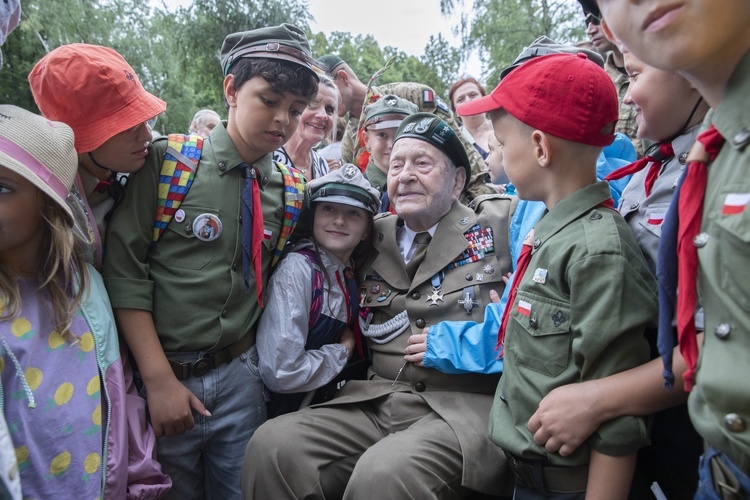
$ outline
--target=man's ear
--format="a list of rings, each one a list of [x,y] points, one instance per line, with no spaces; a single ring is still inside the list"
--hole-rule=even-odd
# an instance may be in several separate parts
[[[341,69],[339,69],[336,76],[341,79],[343,83],[347,86],[349,86],[350,82],[350,78],[348,74],[345,70]]]
[[[454,189],[455,200],[459,198],[464,188],[467,173],[465,168],[461,166],[456,168],[455,182]]]
[[[368,152],[372,152],[370,150],[368,134],[366,130],[364,131],[363,131],[362,135],[365,148]]]
[[[236,107],[236,98],[237,90],[234,84],[234,74],[228,74],[225,78],[223,82],[223,87],[225,98],[229,107]]]
[[[537,163],[542,167],[546,167],[550,165],[552,152],[551,143],[548,135],[540,130],[534,130],[532,133],[531,138]]]

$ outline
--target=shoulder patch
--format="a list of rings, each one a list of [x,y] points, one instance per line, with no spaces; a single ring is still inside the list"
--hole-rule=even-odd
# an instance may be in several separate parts
[[[438,96],[435,96],[435,101],[436,107],[448,115],[452,115],[450,109],[444,100]]]

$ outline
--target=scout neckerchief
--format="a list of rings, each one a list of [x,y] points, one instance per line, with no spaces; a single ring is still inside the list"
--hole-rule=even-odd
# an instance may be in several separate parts
[[[689,156],[690,160],[676,201],[677,211],[670,208],[665,219],[670,218],[668,227],[677,227],[676,241],[661,236],[658,260],[659,264],[660,294],[679,290],[676,300],[677,318],[677,335],[681,353],[687,366],[683,377],[685,390],[689,391],[693,387],[698,353],[694,314],[697,301],[697,291],[696,287],[698,260],[696,244],[700,244],[697,238],[701,226],[703,205],[707,180],[707,165],[715,159],[724,143],[724,139],[713,125],[699,136]],[[675,312],[669,307],[661,307],[670,303],[660,298],[660,313],[658,343],[665,366],[664,374],[667,386],[671,388],[674,378],[672,373],[671,356],[665,358],[665,352],[673,343],[672,327],[664,328],[668,316],[670,326]],[[676,280],[676,287],[671,283],[661,284],[663,280]],[[676,261],[676,273],[674,267]]]
[[[151,247],[154,247],[184,199],[192,184],[201,155],[203,143],[203,137],[196,135],[169,134],[168,143],[160,173],[157,194],[157,208],[154,220]]]
[[[615,170],[605,177],[604,180],[609,181],[622,179],[623,177],[637,173],[646,167],[650,165],[644,184],[646,196],[650,196],[654,184],[660,173],[663,163],[675,155],[670,142],[662,142],[651,146],[644,157],[632,163]]]
[[[263,214],[261,202],[257,168],[245,163],[240,164],[243,179],[241,215],[242,219],[241,230],[241,235],[243,254],[243,268],[244,290],[248,295],[250,287],[250,266],[252,265],[255,276],[257,302],[263,308],[262,273],[262,254],[261,250],[264,233]]]

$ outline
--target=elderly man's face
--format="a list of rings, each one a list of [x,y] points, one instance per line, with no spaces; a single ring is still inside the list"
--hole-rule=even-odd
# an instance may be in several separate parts
[[[457,200],[464,184],[466,170],[452,166],[447,156],[434,146],[424,141],[413,138],[404,138],[397,141],[393,147],[387,179],[387,188],[390,201],[394,206],[397,214],[402,217],[409,228],[415,231],[423,231],[430,228],[449,212],[453,202]]]

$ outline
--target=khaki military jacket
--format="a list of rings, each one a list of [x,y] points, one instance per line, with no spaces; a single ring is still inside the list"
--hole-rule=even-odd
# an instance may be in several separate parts
[[[725,453],[746,473],[750,473],[750,383],[750,303],[750,283],[747,272],[750,267],[750,136],[750,102],[747,97],[750,90],[750,53],[746,53],[728,83],[723,99],[706,121],[714,125],[726,141],[715,161],[709,166],[698,252],[700,299],[705,311],[705,337],[698,363],[696,382],[688,401],[690,415],[696,429],[710,445]]]
[[[487,434],[488,417],[493,394],[498,380],[498,375],[447,375],[436,370],[408,364],[400,375],[395,388],[391,387],[404,361],[404,352],[409,336],[421,333],[424,327],[446,320],[483,322],[485,306],[490,303],[489,292],[493,289],[502,294],[504,287],[502,276],[512,269],[508,247],[508,225],[516,200],[498,195],[491,195],[480,200],[478,213],[458,202],[454,203],[449,213],[441,219],[413,281],[409,280],[397,241],[399,218],[390,214],[382,214],[376,218],[374,252],[360,271],[362,301],[368,312],[367,320],[360,324],[367,335],[379,330],[384,338],[396,334],[392,340],[381,344],[368,338],[368,344],[372,351],[372,364],[367,381],[349,381],[332,403],[346,403],[372,400],[395,391],[409,391],[422,396],[429,406],[447,422],[457,435],[464,456],[463,485],[478,491],[497,492],[513,484],[504,466],[505,461],[502,451],[491,442]],[[492,248],[472,263],[471,255],[464,265],[453,266],[470,247],[469,239],[492,232]],[[434,279],[435,275],[442,277],[437,287]],[[487,240],[478,246],[486,246]]]
[[[472,144],[466,140],[449,107],[429,86],[418,83],[408,82],[398,82],[385,84],[372,88],[375,95],[382,96],[388,94],[392,94],[407,100],[417,105],[420,112],[427,112],[435,114],[448,123],[458,136],[467,152],[471,165],[471,178],[469,184],[462,195],[461,200],[466,202],[474,197],[495,192],[485,184],[486,165]],[[355,164],[358,157],[366,150],[358,137],[359,118],[350,117],[342,141],[342,162]]]

